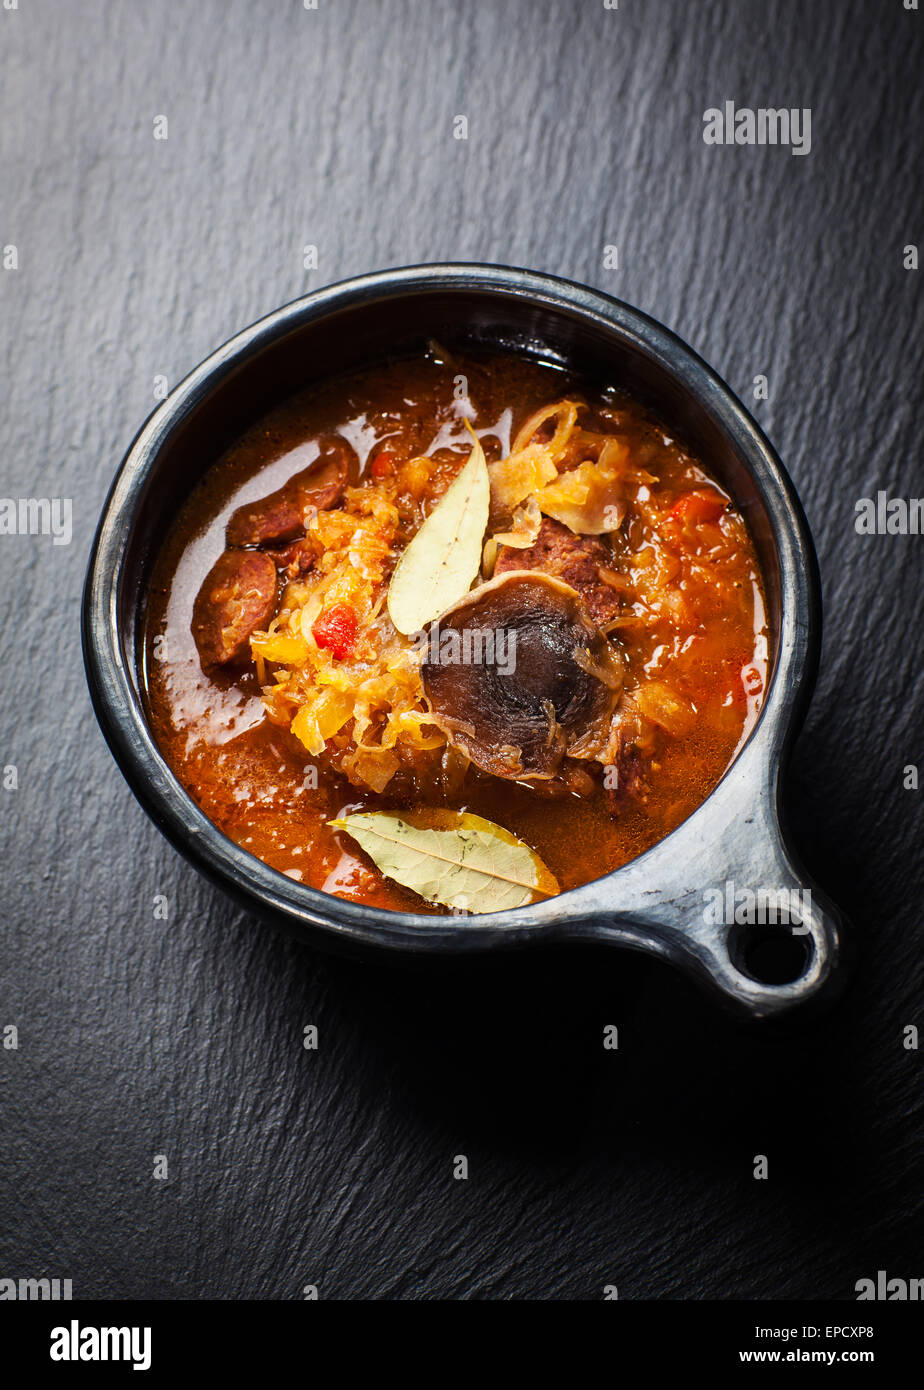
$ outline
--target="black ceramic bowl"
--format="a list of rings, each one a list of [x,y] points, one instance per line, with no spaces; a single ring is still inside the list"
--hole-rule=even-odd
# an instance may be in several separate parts
[[[678,338],[639,311],[574,283],[514,269],[464,264],[415,267],[362,277],[313,293],[269,315],[222,346],[178,386],[143,426],[119,470],[99,524],[82,602],[85,664],[97,717],[114,756],[143,807],[180,852],[258,917],[279,922],[317,941],[409,953],[467,953],[544,941],[591,939],[642,950],[671,960],[748,1014],[765,1017],[832,994],[838,979],[840,918],[802,872],[780,825],[779,792],[785,757],[810,693],[817,657],[820,614],[815,555],[802,510],[787,475],[762,433],[721,380]],[[432,335],[444,343],[533,353],[626,388],[647,404],[713,469],[746,517],[762,564],[772,640],[772,673],[759,723],[718,786],[694,814],[647,853],[604,878],[529,907],[473,919],[387,912],[347,902],[293,881],[238,847],[211,823],[178,782],[156,746],[145,716],[141,685],[141,606],[153,559],[178,508],[210,463],[250,424],[287,395],[330,374],[417,350]],[[705,891],[738,888],[811,890],[811,908],[799,930],[711,922]],[[784,984],[760,979],[761,942],[782,930],[797,955]]]

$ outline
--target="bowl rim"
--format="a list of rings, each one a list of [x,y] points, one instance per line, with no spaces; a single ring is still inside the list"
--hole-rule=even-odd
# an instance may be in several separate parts
[[[745,761],[761,768],[761,782],[776,803],[778,776],[808,700],[817,667],[821,613],[817,561],[805,516],[791,480],[763,431],[720,376],[681,338],[644,312],[604,292],[556,276],[505,265],[455,262],[406,266],[346,279],[296,298],[239,331],[192,370],[149,415],[123,457],[103,507],[89,558],[81,611],[84,664],[94,710],[107,743],[139,803],[172,844],[204,874],[261,917],[284,921],[309,935],[414,953],[436,950],[466,953],[533,940],[563,938],[583,919],[600,912],[601,895],[631,868],[636,877],[649,871],[656,882],[666,846],[694,848],[707,826],[710,805],[732,770]],[[474,918],[400,912],[353,903],[291,879],[230,840],[205,814],[178,781],[156,744],[128,671],[136,657],[123,647],[118,613],[128,535],[147,483],[169,438],[226,376],[288,334],[339,309],[420,293],[474,291],[525,300],[590,321],[637,349],[691,392],[729,441],[756,488],[768,518],[780,568],[780,625],[773,673],[758,720],[716,787],[685,821],[641,855],[607,875],[542,902]]]

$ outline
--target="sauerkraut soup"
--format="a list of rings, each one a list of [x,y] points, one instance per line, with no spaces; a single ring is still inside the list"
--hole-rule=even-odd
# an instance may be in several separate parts
[[[265,417],[208,469],[178,517],[158,558],[146,604],[145,677],[148,712],[159,747],[183,786],[226,836],[295,880],[355,902],[404,911],[483,913],[534,901],[605,875],[667,835],[709,795],[755,723],[767,679],[768,639],[757,558],[743,519],[708,467],[613,381],[600,386],[523,356],[454,356],[434,342],[425,354],[315,386]]]

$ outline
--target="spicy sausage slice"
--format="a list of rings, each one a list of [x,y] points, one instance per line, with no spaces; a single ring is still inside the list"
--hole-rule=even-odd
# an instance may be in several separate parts
[[[248,641],[253,632],[265,628],[274,615],[277,601],[277,584],[276,567],[271,558],[261,551],[225,550],[206,577],[195,600],[191,628],[203,668],[231,665],[248,655]]]
[[[263,498],[238,508],[229,519],[226,530],[226,541],[229,546],[258,546],[283,544],[305,534],[308,518],[313,512],[330,509],[341,499],[348,480],[348,447],[339,441],[329,441],[323,446],[321,455],[310,467],[294,475],[283,487]]]

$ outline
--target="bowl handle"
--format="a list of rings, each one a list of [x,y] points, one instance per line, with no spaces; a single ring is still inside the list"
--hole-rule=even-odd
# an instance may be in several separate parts
[[[657,846],[610,877],[588,887],[599,889],[584,934],[599,940],[614,940],[666,958],[713,989],[735,1010],[756,1018],[770,1017],[806,1005],[831,1001],[843,984],[843,916],[807,876],[789,846],[778,813],[778,773],[742,757],[699,810]],[[786,947],[790,978],[782,984],[763,980],[754,958],[773,939],[791,938]]]

